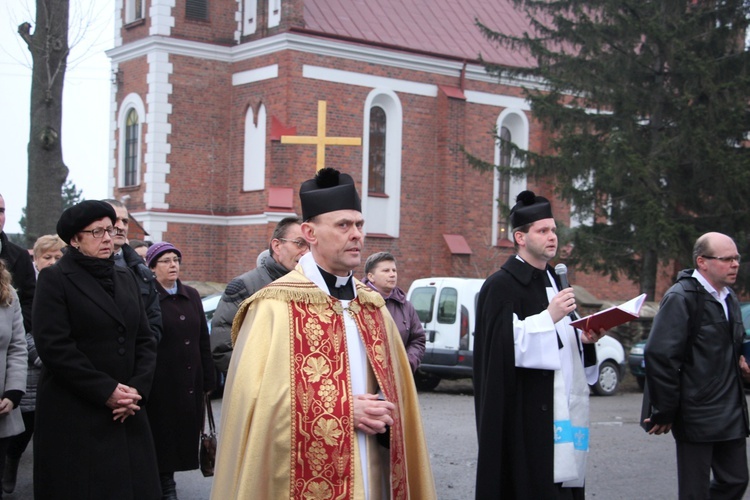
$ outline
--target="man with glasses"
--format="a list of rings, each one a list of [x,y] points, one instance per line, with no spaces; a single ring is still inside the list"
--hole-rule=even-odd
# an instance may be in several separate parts
[[[128,243],[129,215],[128,210],[122,202],[112,199],[103,200],[114,208],[117,217],[114,226],[115,231],[112,236],[114,247],[114,259],[117,266],[131,269],[134,278],[139,287],[148,318],[150,328],[158,343],[162,336],[162,318],[158,295],[156,290],[154,273],[148,268],[142,258]]]
[[[659,435],[672,431],[676,445],[679,498],[708,498],[741,499],[748,484],[748,469],[746,453],[746,438],[748,434],[748,413],[742,380],[750,378],[750,370],[742,355],[742,345],[745,334],[738,299],[730,287],[736,280],[740,261],[736,245],[730,237],[719,233],[707,233],[698,238],[694,246],[693,257],[696,268],[680,271],[676,282],[663,297],[645,348],[646,380],[652,407],[650,418],[644,419],[651,427],[648,434]]]
[[[226,376],[232,353],[231,333],[233,320],[241,303],[257,291],[292,270],[303,255],[308,252],[309,247],[302,235],[300,219],[293,217],[288,217],[281,220],[274,230],[268,249],[261,254],[256,268],[234,278],[226,287],[211,322],[211,346],[215,365]]]

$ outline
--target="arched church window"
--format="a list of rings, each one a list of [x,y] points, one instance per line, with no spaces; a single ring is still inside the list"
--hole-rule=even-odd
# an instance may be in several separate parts
[[[366,234],[398,238],[400,229],[401,179],[402,140],[403,128],[403,111],[397,94],[391,90],[377,88],[372,90],[365,101],[363,111],[363,148],[362,167],[363,213],[367,221]]]
[[[139,140],[139,116],[135,109],[130,109],[127,115],[125,128],[124,161],[124,169],[123,186],[132,186],[137,185],[138,160]]]
[[[368,171],[368,193],[385,193],[386,163],[386,114],[382,107],[377,106],[373,106],[370,110],[369,146]]]
[[[507,167],[511,166],[511,150],[508,143],[511,141],[511,131],[506,127],[502,125],[500,135],[500,157],[499,166],[503,167]],[[499,185],[498,200],[509,207],[511,206],[510,193],[510,174],[506,172],[498,174],[498,183]],[[499,222],[502,231],[509,223],[506,216],[502,215]]]
[[[522,149],[528,149],[529,128],[528,119],[524,111],[519,109],[507,108],[500,113],[495,124],[499,134],[495,139],[495,150],[494,161],[497,166],[516,168],[523,167],[517,156],[513,154],[509,143],[512,142],[513,146]],[[506,246],[508,241],[512,241],[512,235],[508,217],[510,209],[515,203],[515,199],[520,192],[526,189],[527,182],[525,176],[512,175],[508,172],[501,174],[497,169],[494,174],[492,224],[491,228],[492,238],[496,245]]]

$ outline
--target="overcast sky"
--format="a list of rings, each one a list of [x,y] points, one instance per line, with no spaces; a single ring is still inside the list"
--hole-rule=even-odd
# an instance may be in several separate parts
[[[70,0],[71,8],[69,41],[72,45],[64,86],[62,136],[64,161],[70,170],[68,178],[73,181],[87,199],[99,199],[107,196],[107,171],[109,163],[109,129],[111,78],[110,62],[104,52],[113,47],[113,28],[114,4],[113,0]],[[35,21],[35,0],[8,0],[0,3],[0,107],[3,111],[0,123],[0,148],[2,152],[0,192],[5,200],[7,218],[5,228],[6,233],[20,232],[19,220],[26,201],[28,161],[27,155],[31,69],[31,59],[25,44],[17,33],[17,26],[26,21],[31,23],[33,32]]]

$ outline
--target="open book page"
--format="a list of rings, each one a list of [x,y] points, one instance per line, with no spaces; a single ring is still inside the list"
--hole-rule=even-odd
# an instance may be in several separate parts
[[[572,322],[571,325],[585,331],[593,330],[598,331],[603,328],[607,330],[637,318],[644,303],[646,298],[646,294],[642,294],[620,305],[612,307]]]

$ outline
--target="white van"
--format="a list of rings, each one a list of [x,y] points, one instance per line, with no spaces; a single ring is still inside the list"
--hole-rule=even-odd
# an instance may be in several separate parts
[[[433,390],[442,379],[452,379],[471,378],[473,374],[473,357],[475,322],[475,315],[479,292],[485,279],[450,277],[420,278],[412,282],[406,297],[415,307],[426,334],[426,350],[419,369],[415,375],[415,381],[419,390]],[[614,337],[604,336],[596,345],[599,370],[599,380],[591,387],[598,395],[610,395],[614,394],[624,373],[625,359],[623,346]]]

